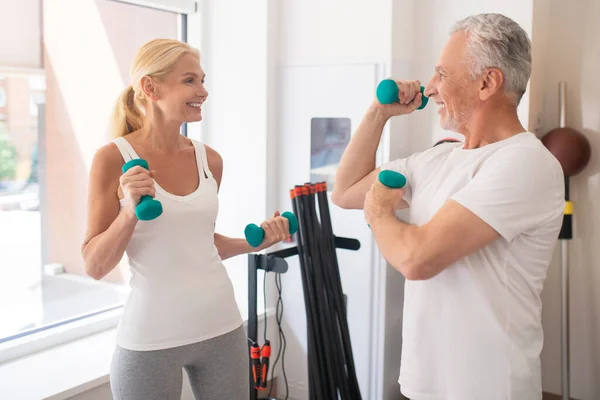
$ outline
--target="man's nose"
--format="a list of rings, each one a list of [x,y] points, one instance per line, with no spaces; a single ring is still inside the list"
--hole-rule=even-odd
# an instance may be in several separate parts
[[[425,87],[424,94],[427,97],[429,97],[437,93],[433,79],[429,81]]]

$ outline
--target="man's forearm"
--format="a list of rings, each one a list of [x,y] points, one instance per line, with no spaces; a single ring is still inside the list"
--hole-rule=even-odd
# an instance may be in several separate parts
[[[371,223],[370,227],[381,253],[388,262],[408,279],[414,280],[423,279],[427,279],[422,263],[419,250],[421,249],[424,243],[418,226],[406,223],[398,219],[392,214],[375,217]]]
[[[245,254],[257,251],[257,249],[251,247],[245,239],[237,238],[232,238],[215,233],[214,236],[214,241],[221,259],[224,260],[238,255]]]
[[[374,107],[370,107],[365,115],[342,156],[337,170],[334,187],[334,191],[340,193],[344,192],[371,172],[376,168],[376,153],[387,118],[381,115]]]

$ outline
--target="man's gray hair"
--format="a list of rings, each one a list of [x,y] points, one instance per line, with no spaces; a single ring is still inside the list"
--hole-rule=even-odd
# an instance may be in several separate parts
[[[451,28],[450,34],[463,30],[467,35],[467,53],[471,66],[471,78],[475,79],[485,68],[499,68],[504,76],[504,91],[515,106],[519,104],[521,98],[525,92],[531,73],[532,58],[531,53],[531,42],[526,32],[513,20],[503,15],[491,13],[470,16],[459,21]]]

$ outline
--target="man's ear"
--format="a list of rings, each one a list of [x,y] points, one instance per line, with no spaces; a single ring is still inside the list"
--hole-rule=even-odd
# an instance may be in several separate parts
[[[490,98],[495,95],[498,91],[502,90],[504,79],[503,73],[500,69],[496,68],[488,68],[483,72],[482,77],[479,95],[480,99],[484,101]]]

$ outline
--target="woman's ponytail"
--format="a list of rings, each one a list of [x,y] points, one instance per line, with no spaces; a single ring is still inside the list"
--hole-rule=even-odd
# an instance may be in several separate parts
[[[139,107],[136,103],[135,94],[134,90],[132,86],[128,86],[121,94],[118,99],[114,109],[111,124],[111,132],[114,137],[120,137],[140,129],[143,125],[143,115]]]

